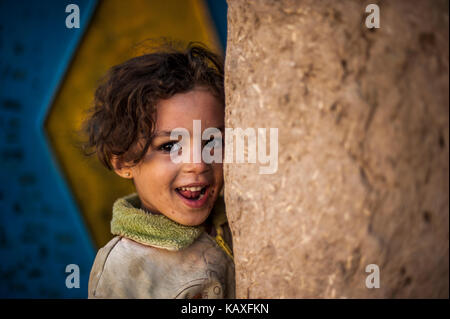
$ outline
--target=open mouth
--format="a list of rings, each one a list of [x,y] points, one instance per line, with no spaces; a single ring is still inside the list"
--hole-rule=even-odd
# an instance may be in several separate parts
[[[203,206],[207,199],[209,195],[209,191],[210,187],[209,185],[199,185],[197,186],[193,186],[179,187],[175,189],[176,192],[180,197],[184,203],[191,207],[196,208]]]

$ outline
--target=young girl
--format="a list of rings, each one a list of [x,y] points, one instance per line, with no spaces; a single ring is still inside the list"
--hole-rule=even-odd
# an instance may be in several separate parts
[[[173,129],[185,128],[191,135],[190,148],[191,160],[194,153],[194,120],[199,120],[203,130],[212,127],[224,131],[224,109],[223,64],[220,58],[199,44],[191,43],[184,51],[172,49],[133,58],[111,69],[103,82],[96,91],[93,111],[84,127],[89,139],[87,146],[94,150],[103,164],[123,178],[132,179],[136,189],[136,193],[120,198],[114,204],[110,231],[116,236],[98,252],[89,278],[89,298],[234,298],[234,269],[231,245],[231,234],[227,224],[222,196],[223,180],[222,163],[199,161],[173,161],[170,153],[178,146],[176,140],[171,140],[170,134]],[[201,143],[201,148],[210,147],[221,139],[216,137]]]

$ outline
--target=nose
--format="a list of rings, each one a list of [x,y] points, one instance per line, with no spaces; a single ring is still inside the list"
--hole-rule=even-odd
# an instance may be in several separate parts
[[[210,168],[210,164],[206,163],[203,159],[202,154],[203,145],[200,144],[200,147],[194,147],[193,143],[191,143],[190,148],[190,159],[189,163],[183,163],[183,168],[182,168],[185,173],[192,173],[197,175],[200,174],[207,172]],[[196,154],[194,153],[197,152]]]
[[[190,173],[198,175],[206,172],[209,171],[209,164],[205,163],[202,159],[200,163],[193,163],[195,162],[188,163],[184,163],[183,166],[183,171],[186,173]]]

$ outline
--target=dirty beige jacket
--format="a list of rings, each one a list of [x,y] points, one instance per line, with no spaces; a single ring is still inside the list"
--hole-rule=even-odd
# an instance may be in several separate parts
[[[88,292],[90,298],[235,298],[234,265],[230,249],[231,245],[231,234],[226,222],[223,199],[219,198],[211,214],[212,219],[215,229],[210,236],[203,227],[193,227],[179,225],[162,215],[152,216],[140,209],[140,202],[136,194],[132,194],[115,202],[113,209],[112,233],[117,235],[105,246],[98,251],[90,274]]]

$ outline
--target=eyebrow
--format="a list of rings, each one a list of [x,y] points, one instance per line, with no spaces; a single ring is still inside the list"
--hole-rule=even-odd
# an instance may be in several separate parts
[[[159,131],[155,132],[154,137],[157,137],[170,136],[172,132],[175,134],[182,134],[182,131],[176,130],[171,131],[163,130],[161,131]],[[223,125],[217,128],[221,131],[224,131],[224,127]]]
[[[176,134],[180,134],[183,132],[181,131],[176,130],[172,131],[164,131],[166,130],[162,131],[155,132],[154,137],[169,136],[170,136],[172,132]]]

